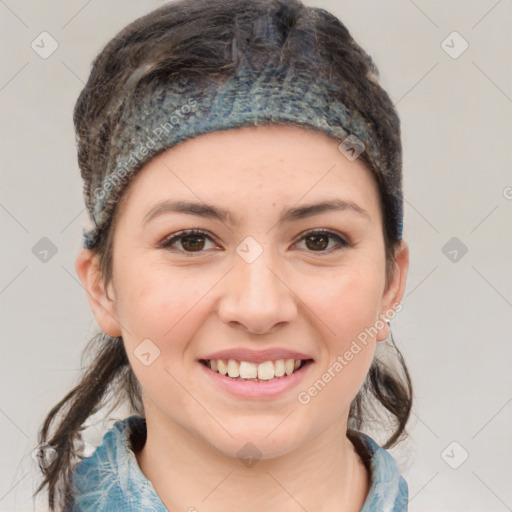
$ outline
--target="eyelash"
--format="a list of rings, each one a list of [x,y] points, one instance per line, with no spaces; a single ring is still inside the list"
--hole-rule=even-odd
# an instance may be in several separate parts
[[[166,238],[159,244],[159,247],[170,250],[177,250],[187,255],[193,257],[206,251],[203,250],[197,251],[188,251],[172,248],[173,243],[189,236],[203,236],[209,240],[215,242],[213,238],[206,232],[198,229],[190,229],[181,231]],[[311,253],[324,254],[329,254],[335,251],[353,246],[353,245],[335,233],[331,231],[323,229],[314,229],[304,233],[296,243],[300,242],[309,236],[314,235],[323,235],[336,241],[340,246],[328,250],[318,250],[320,251],[307,250]]]

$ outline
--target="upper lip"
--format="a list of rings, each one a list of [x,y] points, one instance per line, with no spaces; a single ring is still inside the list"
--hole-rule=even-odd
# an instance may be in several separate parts
[[[243,361],[255,363],[260,363],[268,361],[275,361],[281,359],[298,359],[305,360],[312,359],[312,357],[306,354],[278,347],[261,350],[253,350],[245,348],[241,348],[227,349],[210,354],[200,359],[207,360],[227,360],[231,359],[239,361]]]

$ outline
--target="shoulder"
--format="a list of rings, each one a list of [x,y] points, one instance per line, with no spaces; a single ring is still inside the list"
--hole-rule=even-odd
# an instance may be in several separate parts
[[[359,441],[356,447],[370,473],[370,490],[361,512],[404,512],[407,510],[408,497],[408,487],[406,482],[402,476],[396,462],[390,453],[375,442],[369,435],[356,431],[352,431],[354,439]]]
[[[116,510],[130,511],[140,510],[140,506],[144,504],[144,510],[158,512],[166,510],[151,484],[140,470],[132,448],[145,439],[145,419],[139,416],[131,416],[123,420],[117,421],[113,426],[104,436],[101,443],[96,449],[92,455],[81,460],[74,469],[72,477],[72,486],[71,497],[73,504],[71,510],[78,512],[104,512]]]

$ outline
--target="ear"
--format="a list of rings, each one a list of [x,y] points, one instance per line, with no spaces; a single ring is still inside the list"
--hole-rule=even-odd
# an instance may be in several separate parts
[[[383,295],[381,312],[379,319],[384,322],[384,326],[379,331],[376,337],[376,341],[382,341],[386,339],[390,331],[389,324],[383,319],[390,319],[394,316],[395,312],[403,297],[405,290],[407,277],[409,266],[409,248],[403,239],[395,252],[395,259],[393,275]]]
[[[121,336],[121,329],[117,317],[114,289],[110,282],[108,289],[105,288],[103,276],[101,275],[99,267],[99,255],[88,249],[82,249],[76,259],[75,268],[81,282],[86,292],[91,309],[100,328],[108,335],[115,337]]]

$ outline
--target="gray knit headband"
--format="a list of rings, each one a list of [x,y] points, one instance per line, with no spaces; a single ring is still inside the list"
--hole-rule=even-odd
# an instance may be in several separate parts
[[[164,87],[160,86],[145,94],[128,93],[123,99],[122,113],[113,135],[109,153],[106,157],[106,168],[99,172],[92,173],[91,181],[85,191],[85,200],[95,227],[84,233],[84,248],[94,248],[101,232],[110,224],[115,206],[135,174],[151,159],[159,153],[185,140],[207,132],[273,123],[285,123],[321,131],[338,141],[340,150],[348,159],[354,159],[363,151],[373,167],[372,171],[391,199],[392,214],[398,239],[402,239],[403,213],[401,154],[390,160],[384,153],[387,141],[380,140],[357,111],[350,110],[333,96],[340,86],[310,75],[306,76],[290,68],[283,72],[269,66],[257,72],[248,67],[239,67],[233,77],[222,83],[211,83],[208,87],[198,88],[187,80]]]

